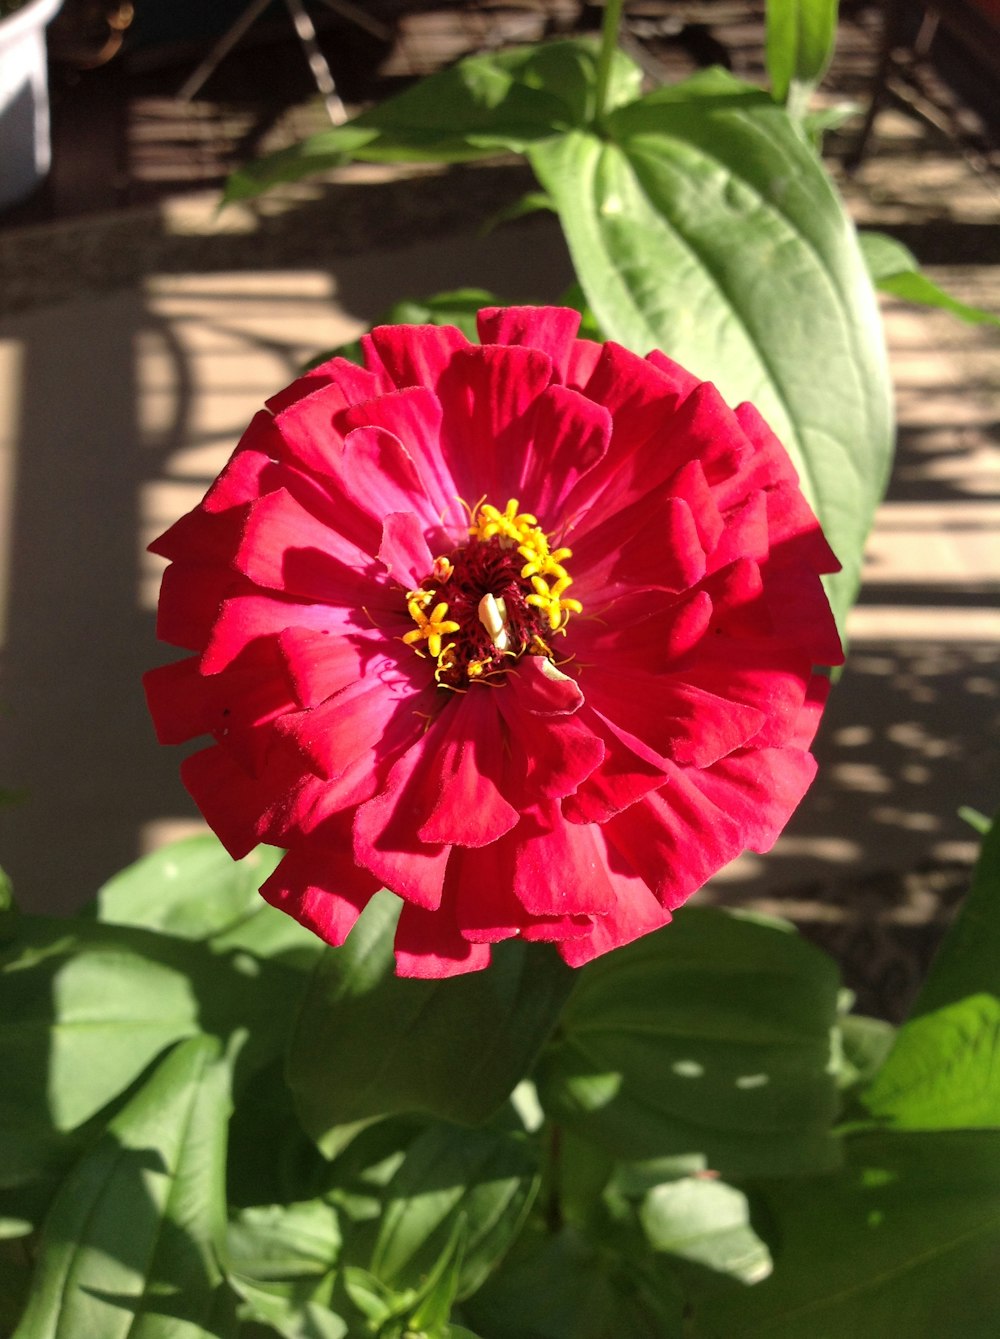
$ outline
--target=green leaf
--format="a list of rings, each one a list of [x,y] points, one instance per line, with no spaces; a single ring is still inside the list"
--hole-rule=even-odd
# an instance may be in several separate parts
[[[306,965],[323,950],[321,941],[288,916],[270,907],[257,892],[284,854],[278,849],[262,846],[240,861],[234,861],[214,836],[205,833],[160,848],[112,878],[99,890],[93,910],[101,922],[143,928],[184,939],[209,940],[218,952],[241,948],[262,957],[281,957],[284,962]]]
[[[554,133],[586,123],[592,114],[597,48],[593,40],[579,39],[469,57],[415,85],[347,123],[237,170],[228,180],[225,202],[249,198],[281,182],[293,181],[352,159],[381,162],[413,161],[456,162],[476,159],[503,151],[523,152],[527,145]],[[619,52],[613,70],[612,103],[630,99],[640,91],[641,71]]]
[[[216,1040],[196,1037],[176,1047],[109,1126],[104,1135],[67,1178],[48,1215],[42,1232],[40,1258],[28,1307],[13,1339],[75,1339],[89,1335],[108,1339],[199,1339],[203,1335],[225,1338],[236,1333],[235,1309],[216,1260],[225,1226],[224,1173],[229,1071]]]
[[[312,1200],[298,1203],[249,1207],[238,1212],[230,1224],[227,1236],[229,1265],[243,1275],[259,1281],[272,1282],[326,1274],[336,1265],[342,1243],[336,1209],[320,1200]]]
[[[553,1237],[538,1231],[523,1236],[514,1258],[462,1307],[472,1328],[494,1339],[623,1339],[682,1339],[682,1300],[679,1294],[671,1297],[668,1289],[650,1286],[644,1262],[636,1251],[614,1250],[608,1241],[591,1241],[569,1227]]]
[[[772,1272],[770,1251],[751,1226],[748,1200],[742,1192],[720,1181],[695,1177],[685,1177],[656,1186],[647,1195],[640,1208],[640,1219],[650,1245],[654,1250],[671,1254],[747,1284],[757,1283]]]
[[[970,806],[962,805],[957,812],[959,817],[970,826],[979,836],[984,836],[990,831],[991,821],[988,816]]]
[[[657,92],[609,116],[607,139],[582,130],[536,145],[528,154],[543,186],[555,201],[580,283],[603,333],[642,355],[657,347],[718,388],[730,404],[752,400],[786,446],[844,570],[828,584],[841,627],[859,580],[862,546],[887,478],[893,440],[890,390],[877,304],[857,246],[856,234],[818,160],[789,116],[763,93],[718,71],[708,71],[686,82]]]
[[[897,1029],[883,1020],[862,1015],[847,1014],[839,1020],[837,1031],[839,1042],[837,1080],[841,1090],[849,1090],[869,1082],[880,1068],[894,1043]]]
[[[420,1111],[462,1123],[479,1123],[496,1110],[527,1071],[554,1025],[573,976],[549,947],[512,942],[498,945],[489,971],[438,981],[402,979],[393,975],[392,941],[401,903],[387,892],[372,899],[343,948],[329,949],[319,962],[305,996],[290,1049],[288,1075],[303,1124],[328,1154],[343,1146],[346,1134],[338,1129],[403,1111]]]
[[[960,1336],[964,1339],[994,1339],[1000,1298],[1000,1137],[992,1132],[920,1134],[874,1133],[847,1140],[847,1166],[839,1175],[772,1184],[763,1193],[776,1244],[774,1274],[753,1289],[732,1287],[707,1296],[696,1312],[691,1334],[699,1339],[842,1339],[848,1336],[908,1339]]]
[[[488,236],[501,225],[518,220],[538,212],[556,212],[551,199],[543,192],[533,191],[525,193],[515,201],[494,213],[479,230],[479,236]]]
[[[988,324],[1000,326],[1000,317],[977,307],[970,306],[952,297],[921,273],[917,259],[904,245],[888,235],[877,232],[864,231],[859,234],[859,243],[872,280],[881,291],[918,305],[941,309],[970,324]]]
[[[30,1290],[32,1271],[32,1258],[27,1241],[8,1236],[0,1236],[0,1334],[11,1335],[26,1305]]]
[[[236,1274],[230,1274],[230,1282],[243,1300],[239,1313],[241,1320],[256,1321],[286,1339],[343,1339],[348,1333],[347,1321],[313,1296],[296,1293],[290,1297],[279,1294],[274,1288],[267,1288]]]
[[[10,1136],[0,1143],[0,1184],[16,1184],[65,1159],[59,1132],[76,1130],[124,1091],[169,1044],[205,1030],[225,1039],[246,1029],[251,1038],[240,1059],[241,1074],[267,1062],[283,1044],[303,981],[302,974],[243,952],[215,953],[207,946],[127,927],[23,916],[17,923],[17,938],[0,953],[0,1064],[6,1080],[2,1101],[11,1119]]]
[[[429,1339],[444,1339],[448,1329],[448,1323],[458,1291],[464,1244],[466,1237],[464,1219],[458,1218],[453,1221],[452,1230],[438,1258],[427,1273],[407,1325],[407,1334],[415,1332]]]
[[[1000,1128],[1000,821],[995,821],[983,844],[968,898],[951,927],[909,1019],[899,1031],[893,1049],[861,1100],[871,1115],[899,1129],[945,1129]]]
[[[833,1165],[839,1149],[829,1130],[837,1108],[831,1049],[838,983],[834,963],[788,929],[704,908],[686,907],[669,926],[586,966],[564,1011],[558,1036],[542,1056],[536,1076],[541,1101],[549,1114],[626,1161],[699,1154],[712,1169],[734,1176],[796,1173]]]
[[[15,901],[12,880],[0,866],[0,948],[15,937],[20,913]]]
[[[476,1291],[518,1234],[538,1186],[537,1152],[524,1136],[490,1129],[472,1130],[440,1125],[429,1128],[413,1142],[389,1186],[370,1268],[373,1273],[393,1288],[416,1287],[441,1256],[456,1221],[465,1224],[462,1262],[455,1285],[459,1298]]]
[[[340,1339],[347,1331],[346,1323],[329,1308],[341,1240],[336,1211],[322,1201],[315,1201],[246,1208],[229,1224],[226,1276],[245,1302],[245,1314],[275,1329],[285,1339]]]
[[[776,101],[789,104],[796,110],[804,110],[809,91],[820,81],[832,58],[837,34],[838,0],[767,0],[766,55],[773,96]]]

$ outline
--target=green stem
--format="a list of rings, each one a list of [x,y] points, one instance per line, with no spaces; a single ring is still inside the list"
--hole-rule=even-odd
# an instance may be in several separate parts
[[[596,78],[594,120],[596,125],[600,126],[603,120],[610,80],[612,62],[618,45],[618,37],[624,0],[606,0]]]

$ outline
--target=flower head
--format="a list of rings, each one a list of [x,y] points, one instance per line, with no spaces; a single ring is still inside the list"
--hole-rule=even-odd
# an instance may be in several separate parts
[[[802,797],[816,767],[809,751],[827,683],[813,668],[841,661],[841,646],[818,575],[837,567],[782,447],[749,404],[730,411],[717,392],[666,358],[576,339],[577,314],[561,309],[487,309],[479,314],[480,346],[448,327],[380,327],[364,340],[366,368],[336,358],[296,381],[257,415],[203,502],[151,546],[170,561],[160,596],[159,635],[194,654],[147,675],[147,695],[161,741],[172,743],[206,734],[215,741],[182,763],[182,777],[206,818],[235,858],[264,841],[288,850],[261,893],[334,945],[343,941],[370,896],[383,884],[404,899],[396,936],[397,971],[432,978],[485,967],[492,943],[513,936],[553,942],[573,966],[667,923],[676,908],[742,849],[767,850]]]

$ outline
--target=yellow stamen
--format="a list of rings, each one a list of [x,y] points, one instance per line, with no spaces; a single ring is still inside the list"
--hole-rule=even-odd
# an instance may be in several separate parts
[[[460,631],[460,624],[446,618],[448,607],[447,602],[438,602],[427,616],[421,606],[428,602],[417,595],[407,601],[408,612],[417,625],[413,630],[404,634],[402,639],[406,644],[415,645],[422,640],[426,640],[430,655],[436,659],[442,654],[442,637],[450,633]]]

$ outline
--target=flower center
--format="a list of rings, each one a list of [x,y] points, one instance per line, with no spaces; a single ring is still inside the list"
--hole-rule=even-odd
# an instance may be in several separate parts
[[[419,655],[428,655],[436,661],[435,678],[441,687],[462,691],[471,681],[485,681],[502,673],[525,653],[554,659],[549,639],[564,633],[571,614],[582,612],[581,602],[564,594],[572,582],[563,564],[571,555],[570,548],[552,548],[550,537],[540,527],[534,514],[519,511],[519,501],[511,498],[502,512],[484,500],[472,511],[468,543],[435,559],[432,571],[416,589],[407,593],[407,609],[416,626],[402,637]]]

